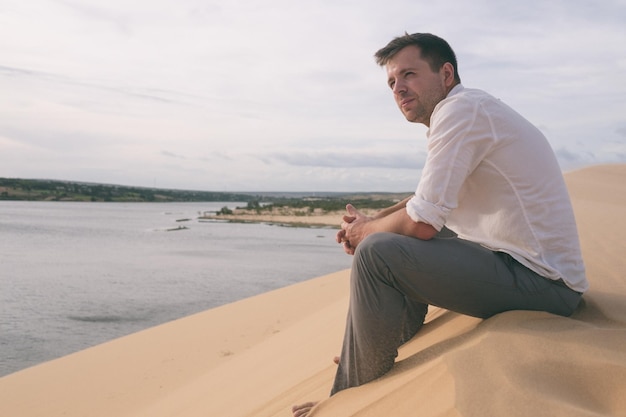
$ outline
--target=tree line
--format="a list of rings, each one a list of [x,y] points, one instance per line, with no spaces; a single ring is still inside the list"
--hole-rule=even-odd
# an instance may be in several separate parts
[[[0,178],[0,200],[56,201],[146,202],[193,202],[216,201],[246,202],[260,198],[255,195],[239,193],[164,189],[114,185],[53,180],[20,179],[8,178]]]
[[[290,214],[299,215],[304,215],[315,212],[317,210],[324,213],[344,210],[347,204],[350,203],[360,208],[375,209],[379,210],[393,205],[400,200],[397,198],[382,198],[378,196],[373,198],[361,195],[350,198],[345,196],[306,198],[274,198],[272,202],[266,203],[260,200],[254,200],[248,201],[247,206],[238,208],[254,211],[258,214],[274,212],[279,211],[283,208],[296,209]],[[223,207],[217,214],[230,215],[234,212],[227,207]]]
[[[73,181],[8,178],[0,178],[0,200],[53,201],[130,202],[239,202],[248,204],[243,208],[260,213],[287,207],[295,209],[302,215],[317,210],[325,212],[343,210],[349,202],[361,208],[381,209],[392,205],[408,194],[378,193],[329,193],[325,195],[318,193],[312,193],[316,197],[308,197],[303,193],[284,193],[284,197],[276,193],[242,193],[184,190],[165,189],[79,182]],[[230,210],[225,206],[219,214],[230,214]]]

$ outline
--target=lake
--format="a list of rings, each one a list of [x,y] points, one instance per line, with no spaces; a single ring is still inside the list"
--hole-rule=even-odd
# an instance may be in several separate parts
[[[198,220],[200,213],[246,205],[243,203],[126,203],[32,202],[0,202],[0,376],[134,332],[230,302],[350,267],[351,259],[334,240],[336,230],[329,228],[297,228],[263,224],[248,224]]]

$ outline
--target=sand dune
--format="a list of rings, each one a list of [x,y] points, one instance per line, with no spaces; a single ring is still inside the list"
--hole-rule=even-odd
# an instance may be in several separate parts
[[[291,404],[312,400],[323,400],[312,413],[315,417],[384,416],[626,416],[626,255],[624,241],[626,205],[626,165],[594,166],[565,175],[575,209],[591,289],[585,296],[585,303],[570,319],[544,313],[513,311],[483,321],[432,307],[422,332],[401,348],[395,369],[377,381],[328,397],[335,370],[332,358],[340,348],[347,306],[348,270],[284,288],[178,320],[0,378],[0,416],[78,416],[289,417]]]

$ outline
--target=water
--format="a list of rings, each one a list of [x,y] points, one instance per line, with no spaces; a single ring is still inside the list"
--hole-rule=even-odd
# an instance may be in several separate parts
[[[235,207],[244,203],[120,203],[0,202],[0,376],[165,322],[263,292],[350,267],[351,260],[334,241],[335,230],[326,228],[294,228],[269,225],[198,221],[198,213],[218,210],[224,206]],[[185,225],[185,230],[167,231]]]

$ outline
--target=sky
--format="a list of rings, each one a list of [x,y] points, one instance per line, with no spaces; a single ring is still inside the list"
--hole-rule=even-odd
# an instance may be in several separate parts
[[[426,126],[407,122],[396,107],[386,81],[385,71],[374,63],[373,54],[393,38],[407,32],[430,32],[447,39],[457,54],[460,75],[466,87],[483,89],[507,103],[541,129],[551,144],[564,171],[595,164],[626,162],[626,0],[450,0],[443,2],[428,0],[306,0],[0,0],[0,177],[54,179],[149,187],[217,191],[412,191],[416,187],[426,155]]]

